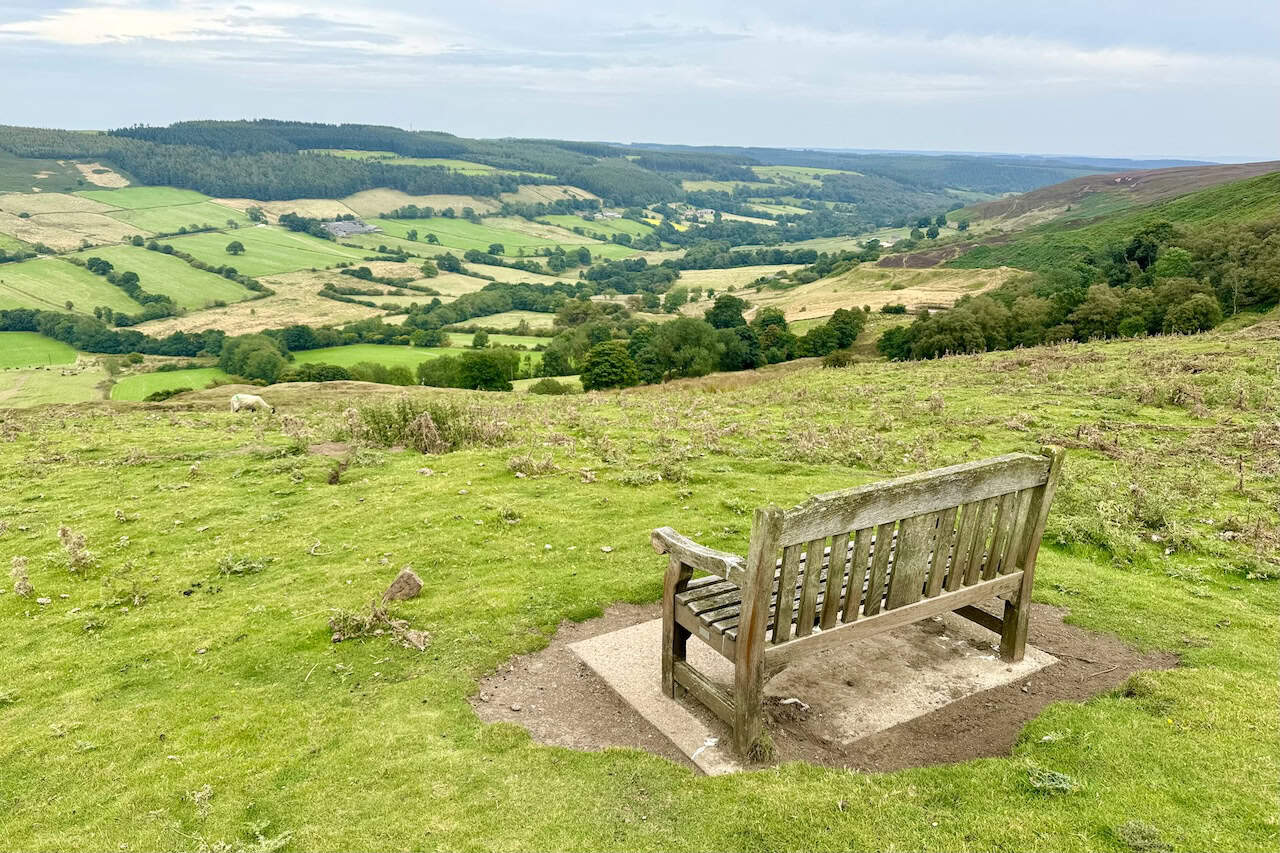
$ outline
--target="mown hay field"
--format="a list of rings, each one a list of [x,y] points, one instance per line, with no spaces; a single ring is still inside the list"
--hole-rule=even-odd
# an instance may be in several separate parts
[[[738,374],[625,392],[554,398],[341,384],[262,389],[280,414],[229,414],[223,388],[155,405],[96,404],[3,414],[0,561],[24,557],[34,596],[0,595],[1,835],[14,850],[234,847],[684,850],[1014,849],[1021,850],[1274,850],[1277,840],[1275,650],[1280,639],[1276,519],[1280,332],[1272,319],[1240,332],[1003,352],[906,364],[867,363],[836,371],[806,365],[737,384]],[[714,779],[638,750],[581,751],[539,746],[516,724],[482,724],[469,703],[481,678],[544,644],[562,621],[590,619],[614,602],[656,602],[666,562],[651,552],[649,530],[669,524],[719,549],[745,550],[753,507],[998,453],[1035,450],[1047,442],[1068,447],[1068,461],[1038,564],[1035,600],[1068,609],[1070,623],[1180,656],[1180,667],[1133,677],[1124,687],[1081,704],[1055,703],[1027,725],[1008,755],[890,773],[858,773],[797,763]],[[421,597],[392,605],[392,613],[431,635],[426,652],[400,647],[383,636],[332,642],[331,616],[366,609],[406,563],[426,582]],[[427,403],[457,449],[427,458],[362,439],[365,408],[376,423]],[[348,467],[306,449],[317,441],[349,448]],[[518,479],[511,469],[526,456],[550,473]],[[58,542],[60,525],[86,542],[70,552]]]
[[[209,200],[190,204],[128,209],[112,212],[111,216],[144,232],[172,234],[181,228],[206,227],[226,229],[231,221],[240,227],[251,223],[239,210]]]
[[[80,197],[97,201],[117,208],[138,209],[192,204],[209,201],[209,197],[194,190],[160,186],[147,186],[105,190],[88,190],[75,193]]]

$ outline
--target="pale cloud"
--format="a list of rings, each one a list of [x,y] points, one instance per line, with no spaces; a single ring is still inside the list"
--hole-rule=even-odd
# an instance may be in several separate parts
[[[1160,17],[1142,0],[1061,0],[1051,6],[1014,0],[905,5],[898,0],[812,0],[788,6],[762,0],[652,0],[643,7],[576,0],[472,0],[468,3],[403,0],[15,0],[0,24],[0,79],[47,93],[38,99],[6,98],[14,120],[90,127],[206,116],[285,115],[295,118],[410,123],[471,134],[863,147],[959,148],[1189,154],[1277,151],[1280,111],[1263,108],[1280,98],[1279,6],[1220,0],[1210,9],[1188,0],[1171,0]]]

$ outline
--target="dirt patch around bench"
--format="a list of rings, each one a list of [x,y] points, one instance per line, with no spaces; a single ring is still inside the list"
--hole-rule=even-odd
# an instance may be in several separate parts
[[[821,765],[868,771],[885,771],[1008,755],[1023,727],[1053,701],[1083,701],[1116,688],[1137,671],[1175,667],[1177,656],[1165,653],[1142,654],[1115,637],[1064,624],[1065,610],[1036,604],[1032,613],[1029,643],[1057,658],[1058,662],[1008,685],[965,696],[935,711],[845,745],[832,741],[822,725],[822,709],[772,704],[766,710],[779,761],[802,760]],[[523,726],[539,743],[588,750],[621,747],[641,749],[690,766],[682,752],[603,683],[568,649],[569,644],[659,617],[657,605],[615,605],[600,618],[581,623],[563,623],[546,650],[515,658],[481,683],[472,701],[478,715],[487,722],[508,721]],[[684,699],[686,707],[712,724],[720,724],[695,701]]]

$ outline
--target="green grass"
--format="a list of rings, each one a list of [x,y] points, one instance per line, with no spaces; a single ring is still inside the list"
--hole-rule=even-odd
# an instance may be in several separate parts
[[[1066,266],[1112,243],[1126,241],[1142,228],[1162,222],[1191,227],[1248,222],[1275,217],[1280,209],[1280,172],[1200,190],[1163,202],[1106,216],[1101,221],[1083,224],[1071,216],[1025,230],[1003,245],[978,246],[951,262],[950,266],[972,268],[1011,266],[1032,270],[1052,269]],[[1100,200],[1096,211],[1105,214],[1114,209],[1110,201]]]
[[[73,302],[73,310],[80,313],[91,313],[94,307],[104,306],[123,313],[135,313],[141,308],[121,290],[100,277],[68,262],[57,258],[39,258],[20,263],[0,265],[0,308],[35,308],[45,310],[66,311],[65,302]]]
[[[527,322],[531,328],[549,328],[553,325],[554,315],[549,313],[523,310],[514,310],[492,315],[487,315],[472,321],[488,327],[515,329],[521,321]],[[551,339],[535,339],[546,343]]]
[[[571,231],[576,227],[580,227],[589,233],[600,233],[608,235],[619,234],[627,234],[633,237],[639,237],[653,232],[653,227],[647,224],[626,219],[598,220],[585,221],[579,216],[569,214],[549,215],[539,217],[537,221],[545,221]]]
[[[256,276],[315,268],[326,268],[342,261],[359,261],[369,254],[367,250],[349,248],[338,243],[274,227],[253,227],[226,233],[206,233],[165,239],[164,241],[212,265],[229,264],[245,275]],[[224,249],[233,240],[241,242],[246,250],[244,254],[237,256],[228,255]]]
[[[443,355],[458,355],[469,347],[473,334],[451,333],[450,337],[451,347],[432,348],[367,344],[358,344],[294,352],[295,360],[299,363],[324,363],[347,367],[363,362],[379,363],[389,367],[402,366],[414,370],[421,362]],[[537,343],[545,343],[546,339],[499,334],[490,334],[489,339],[491,346],[531,346]],[[542,352],[528,352],[535,364],[540,363]]]
[[[65,376],[62,368],[55,367],[7,370],[0,371],[0,410],[11,408],[27,408],[40,405],[55,404],[65,405],[102,399],[101,385],[106,381],[106,373],[96,364],[77,371],[68,371]]]
[[[226,379],[227,375],[221,369],[211,367],[169,371],[143,373],[123,377],[118,380],[111,390],[110,396],[112,400],[140,401],[149,395],[158,391],[181,388],[202,389],[215,379]]]
[[[1132,851],[1121,835],[1135,820],[1151,825],[1169,850],[1274,850],[1277,845],[1277,650],[1280,582],[1248,577],[1246,566],[1274,565],[1276,484],[1254,442],[1269,444],[1278,398],[1274,322],[1269,334],[1157,339],[830,370],[803,367],[760,382],[727,376],[625,393],[552,398],[411,389],[407,392],[471,407],[489,423],[505,423],[508,443],[432,457],[363,449],[336,486],[327,484],[334,460],[295,451],[309,441],[342,440],[343,410],[373,398],[263,389],[281,416],[230,414],[213,394],[207,411],[103,407],[7,415],[0,453],[1,566],[22,555],[43,608],[10,592],[0,596],[0,804],[0,837],[11,850],[239,848],[288,833],[286,849],[865,850]],[[543,748],[514,725],[480,723],[468,702],[480,678],[544,644],[562,620],[591,618],[616,601],[655,603],[666,563],[647,542],[651,528],[669,523],[714,547],[743,551],[751,521],[734,507],[793,503],[826,489],[1037,446],[1047,440],[1072,447],[1039,564],[1035,598],[1070,609],[1073,624],[1181,655],[1181,667],[1134,678],[1132,690],[1047,707],[1004,756],[892,773],[857,773],[798,764],[715,779],[639,751]],[[326,624],[332,608],[366,608],[405,563],[424,576],[423,594],[392,609],[433,638],[424,654],[376,638],[333,644]],[[85,536],[97,562],[72,574],[55,533],[62,524]],[[1028,788],[1029,765],[1071,775],[1081,789],[1051,797]],[[517,480],[506,460],[527,452],[554,460],[561,473]],[[222,575],[218,564],[233,554],[264,562],[261,573]],[[629,472],[663,470],[677,475],[640,487],[623,484]],[[1235,491],[1238,458],[1246,458],[1244,493]]]
[[[821,179],[815,176],[838,174],[858,176],[862,174],[855,171],[797,166],[786,166],[775,165],[771,166],[755,166],[750,168],[761,178],[773,178],[782,183],[791,182],[801,183],[816,186],[821,185]]]
[[[76,361],[76,351],[69,346],[61,342],[34,332],[0,332],[0,369],[21,368],[43,365],[68,364]]]
[[[369,223],[381,227],[386,234],[403,239],[409,230],[417,230],[423,252],[430,252],[429,244],[424,243],[427,233],[434,233],[444,247],[462,250],[472,249],[485,250],[493,243],[502,243],[507,254],[514,256],[521,247],[530,253],[537,248],[552,247],[560,244],[553,240],[484,224],[476,224],[459,218],[433,217],[429,219],[370,219]]]
[[[173,206],[127,209],[109,214],[114,218],[151,233],[175,233],[180,228],[211,226],[221,229],[226,228],[228,220],[247,226],[250,220],[235,209],[212,202],[198,202],[193,204],[182,204]]]
[[[131,210],[193,204],[208,201],[209,197],[197,191],[170,187],[148,186],[146,187],[128,187],[116,189],[89,190],[78,192],[77,195],[117,207]]]
[[[240,284],[209,272],[196,269],[179,258],[130,245],[101,246],[78,253],[82,258],[100,257],[112,263],[118,272],[131,271],[138,273],[144,290],[169,296],[177,304],[188,309],[201,309],[216,301],[231,303],[247,298],[250,292]]]

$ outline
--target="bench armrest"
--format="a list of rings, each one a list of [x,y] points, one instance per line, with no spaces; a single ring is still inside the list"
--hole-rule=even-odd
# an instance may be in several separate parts
[[[709,548],[701,545],[680,534],[670,527],[654,529],[651,535],[651,542],[655,551],[660,554],[671,554],[690,567],[713,574],[740,584],[745,573],[746,567],[745,560],[738,555]]]

